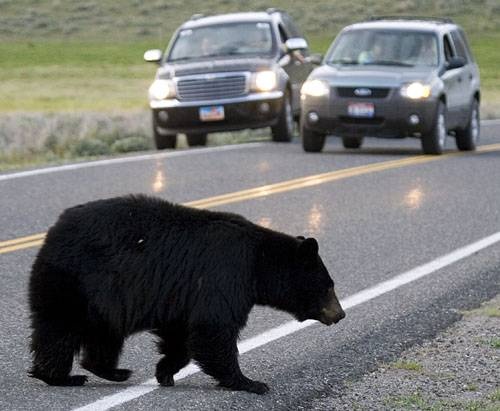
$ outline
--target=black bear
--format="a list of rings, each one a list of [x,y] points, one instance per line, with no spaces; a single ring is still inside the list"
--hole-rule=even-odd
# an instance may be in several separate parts
[[[132,371],[116,368],[124,339],[134,333],[147,330],[159,337],[159,351],[163,356],[156,366],[156,378],[161,385],[170,386],[174,384],[173,376],[191,360],[197,362],[203,371],[216,379],[224,387],[262,394],[268,391],[268,385],[245,377],[238,364],[237,339],[254,304],[266,305],[289,312],[299,320],[314,319],[329,325],[342,319],[345,315],[335,295],[333,282],[318,253],[318,245],[315,239],[289,236],[254,224],[239,215],[191,208],[170,203],[161,199],[138,195],[96,201],[66,209],[49,231],[33,265],[29,285],[29,300],[31,312],[33,365],[29,375],[52,385],[83,385],[88,377],[81,375],[70,375],[74,355],[82,351],[81,366],[101,378],[113,381],[125,381]]]

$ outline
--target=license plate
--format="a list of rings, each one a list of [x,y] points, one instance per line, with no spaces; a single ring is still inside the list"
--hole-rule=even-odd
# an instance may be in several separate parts
[[[223,106],[210,106],[208,107],[201,107],[199,110],[199,114],[201,122],[202,121],[217,121],[225,119],[224,108]]]
[[[375,108],[373,103],[349,103],[348,106],[348,115],[353,117],[370,118],[374,117],[375,112]]]

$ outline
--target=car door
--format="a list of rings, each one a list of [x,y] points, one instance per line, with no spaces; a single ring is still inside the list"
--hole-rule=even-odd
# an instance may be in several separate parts
[[[463,81],[463,68],[447,69],[447,65],[453,57],[457,56],[450,37],[447,32],[442,38],[442,46],[444,54],[444,63],[443,72],[441,76],[444,86],[446,98],[447,114],[447,124],[448,128],[454,128],[459,123],[461,106],[463,106],[463,89],[462,85]]]
[[[453,30],[451,33],[451,37],[455,50],[456,55],[463,58],[466,63],[465,65],[461,70],[462,73],[459,77],[459,82],[461,86],[459,116],[458,120],[461,126],[466,126],[469,119],[469,113],[474,93],[477,87],[476,85],[477,77],[475,64],[472,59],[472,57],[469,53],[462,34],[457,30]]]

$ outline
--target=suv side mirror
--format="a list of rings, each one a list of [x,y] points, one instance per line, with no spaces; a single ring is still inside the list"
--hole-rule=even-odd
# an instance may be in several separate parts
[[[464,66],[465,66],[466,62],[464,58],[462,57],[452,57],[448,62],[446,66],[446,69],[449,70],[460,68]]]
[[[147,62],[151,62],[158,63],[161,61],[162,57],[162,51],[158,49],[150,49],[152,50],[147,50],[144,54],[144,60]]]
[[[299,50],[307,49],[308,47],[307,41],[305,39],[298,37],[294,37],[296,38],[291,38],[286,41],[285,44],[287,51],[287,52],[291,52]]]

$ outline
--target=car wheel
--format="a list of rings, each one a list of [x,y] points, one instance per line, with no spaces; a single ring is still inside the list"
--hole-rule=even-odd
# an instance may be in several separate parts
[[[360,148],[363,142],[363,137],[359,137],[345,136],[346,137],[342,137],[342,141],[344,148],[350,148],[355,149]]]
[[[462,151],[471,151],[476,149],[477,143],[479,139],[480,131],[480,124],[479,103],[475,98],[471,107],[469,121],[467,125],[464,129],[460,129],[456,130],[456,144],[458,149]]]
[[[326,135],[314,131],[303,127],[301,132],[302,136],[302,144],[304,151],[309,152],[320,152],[323,148],[325,143]]]
[[[425,154],[430,154],[437,155],[442,154],[445,147],[446,140],[448,132],[446,122],[446,108],[443,102],[440,102],[438,106],[437,112],[436,119],[431,131],[421,137],[422,149]]]
[[[282,108],[277,124],[271,128],[272,132],[272,140],[276,142],[290,142],[293,137],[294,124],[294,120],[291,102],[291,97],[288,91],[285,94],[283,101]]]
[[[188,144],[190,147],[197,146],[206,146],[207,142],[207,134],[205,133],[201,133],[197,134],[187,134],[186,137]]]
[[[177,140],[177,134],[163,134],[162,129],[158,126],[154,113],[153,115],[153,136],[156,148],[159,150],[170,148],[175,148]]]

